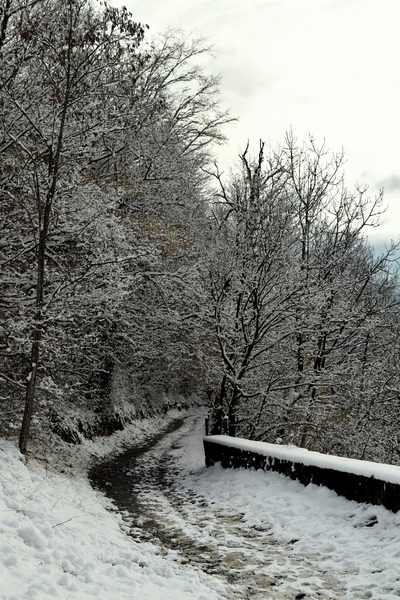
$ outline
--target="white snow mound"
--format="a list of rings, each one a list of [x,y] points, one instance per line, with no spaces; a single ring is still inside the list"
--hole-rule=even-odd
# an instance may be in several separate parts
[[[53,473],[34,461],[26,462],[12,443],[0,439],[0,600],[42,600],[60,598],[79,600],[95,599],[115,600],[220,600],[225,587],[216,579],[174,562],[172,557],[160,557],[158,547],[147,543],[137,543],[124,532],[121,517],[106,510],[107,502],[104,497],[93,490],[85,477],[80,479]]]

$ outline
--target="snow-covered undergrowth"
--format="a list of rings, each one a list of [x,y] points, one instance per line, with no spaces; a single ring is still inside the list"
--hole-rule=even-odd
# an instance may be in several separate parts
[[[120,453],[130,446],[142,444],[145,440],[161,430],[174,419],[177,419],[188,414],[187,410],[172,409],[165,414],[136,420],[129,424],[122,430],[115,431],[111,436],[97,436],[92,440],[81,437],[81,444],[71,444],[64,442],[57,434],[48,435],[44,440],[41,436],[29,443],[29,455],[40,461],[43,461],[53,468],[64,473],[87,473],[94,461],[98,461]],[[206,409],[201,408],[193,408],[189,411],[202,417]]]
[[[224,586],[217,580],[191,568],[179,565],[174,556],[162,556],[158,547],[148,543],[137,543],[125,533],[121,516],[108,510],[110,503],[100,494],[93,490],[84,474],[80,477],[58,473],[43,461],[31,459],[26,463],[12,442],[0,441],[0,600],[44,600],[48,598],[123,600],[219,600],[224,592]],[[112,448],[125,446],[127,442],[139,441],[161,425],[154,419],[131,427],[109,439],[98,440],[75,448],[77,464],[83,465],[90,462],[90,456],[100,456],[108,454]],[[74,468],[72,450],[69,457],[64,451],[65,470]]]

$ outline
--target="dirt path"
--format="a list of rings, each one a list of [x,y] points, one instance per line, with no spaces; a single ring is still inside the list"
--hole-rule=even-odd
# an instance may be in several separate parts
[[[90,476],[93,485],[110,497],[123,513],[131,534],[135,539],[159,544],[162,552],[184,565],[189,565],[206,573],[221,578],[227,585],[227,598],[245,600],[291,600],[328,598],[338,600],[344,597],[345,592],[334,576],[315,567],[307,556],[293,555],[291,544],[279,543],[267,530],[259,531],[244,524],[241,519],[241,515],[229,509],[216,511],[211,500],[180,489],[174,485],[175,479],[180,475],[179,464],[173,460],[174,449],[178,448],[182,438],[200,427],[199,416],[172,421],[163,431],[140,446],[131,448],[119,456],[92,469]]]
[[[132,521],[137,521],[143,510],[137,494],[132,492],[135,487],[142,484],[143,470],[137,460],[156,447],[158,443],[182,427],[184,419],[175,419],[166,425],[166,427],[157,434],[150,437],[143,443],[137,446],[133,446],[116,457],[96,465],[89,471],[89,478],[93,486],[104,493],[113,500],[120,510],[129,513]],[[167,466],[159,460],[158,464],[152,465],[151,471],[146,478],[147,482],[151,481],[154,487],[164,487],[165,477]]]

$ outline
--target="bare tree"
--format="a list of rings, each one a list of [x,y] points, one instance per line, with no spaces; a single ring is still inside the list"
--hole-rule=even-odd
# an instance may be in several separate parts
[[[382,256],[376,256],[364,236],[367,229],[378,225],[382,209],[382,195],[373,200],[368,199],[364,189],[351,193],[345,187],[341,170],[343,154],[331,155],[324,146],[318,147],[313,140],[301,147],[290,133],[284,145],[265,160],[262,146],[257,160],[252,163],[247,157],[247,149],[241,157],[242,169],[227,185],[217,171],[219,189],[214,207],[216,246],[211,274],[211,292],[213,301],[215,329],[222,361],[221,388],[217,401],[225,406],[230,420],[243,434],[270,441],[280,437],[303,446],[326,450],[332,448],[335,430],[337,443],[344,443],[337,429],[354,427],[355,414],[367,414],[361,407],[367,405],[366,371],[371,379],[375,342],[385,325],[385,316],[398,306],[396,258],[397,246],[393,244]],[[380,388],[382,400],[385,395],[381,372],[376,371],[368,395]],[[388,355],[388,348],[382,343],[383,356]],[[361,444],[352,444],[355,453]],[[349,454],[351,444],[344,444]]]
[[[20,438],[20,450],[25,453],[31,423],[38,370],[40,366],[40,352],[48,304],[63,285],[62,281],[47,282],[48,263],[57,259],[57,252],[53,249],[53,257],[49,256],[49,242],[63,204],[89,179],[88,167],[94,152],[103,152],[115,138],[115,131],[123,127],[124,113],[129,114],[127,98],[121,99],[119,86],[131,87],[130,95],[134,97],[135,64],[137,60],[137,48],[143,36],[143,28],[132,21],[125,9],[117,10],[106,7],[102,13],[96,12],[86,0],[68,2],[52,2],[52,11],[40,10],[40,27],[28,20],[29,13],[22,9],[13,15],[19,18],[6,32],[20,27],[22,40],[27,40],[32,50],[29,61],[2,84],[3,137],[0,151],[3,157],[3,189],[5,202],[20,206],[26,214],[32,237],[21,240],[22,244],[12,256],[13,247],[5,249],[9,252],[2,265],[13,264],[13,259],[28,252],[34,256],[35,290],[32,296],[32,335],[25,409]]]
[[[15,391],[4,395],[8,403],[26,389],[25,416],[20,438],[21,450],[25,452],[35,398],[48,407],[40,413],[56,420],[58,431],[68,402],[83,422],[90,408],[97,427],[107,404],[117,370],[126,369],[133,386],[144,380],[180,387],[178,372],[184,381],[200,379],[197,370],[205,371],[203,354],[194,348],[202,330],[192,325],[199,322],[203,262],[199,257],[206,224],[206,202],[202,194],[205,178],[202,168],[210,158],[212,144],[223,141],[221,126],[231,118],[219,108],[217,79],[206,76],[200,66],[192,63],[208,49],[179,35],[170,33],[155,46],[139,51],[144,31],[124,9],[96,9],[84,0],[63,3],[52,0],[35,3],[18,3],[18,11],[10,15],[5,30],[1,96],[1,211],[5,233],[1,241],[3,298],[7,318],[0,339],[4,341],[2,384]],[[22,48],[27,58],[14,68],[14,53],[21,57]]]
[[[219,186],[214,207],[216,219],[215,230],[218,249],[210,272],[211,292],[213,302],[215,330],[223,363],[223,375],[217,403],[226,406],[232,435],[235,431],[239,412],[243,415],[247,410],[241,406],[257,398],[262,400],[277,384],[282,385],[283,370],[277,353],[291,334],[295,296],[300,292],[289,278],[291,258],[295,241],[293,234],[293,218],[285,191],[286,175],[277,156],[269,156],[264,167],[264,145],[261,144],[258,159],[254,162],[247,158],[248,149],[241,156],[242,172],[228,187],[223,183],[220,173],[216,174]]]
[[[354,194],[345,187],[343,177],[343,153],[330,155],[324,144],[319,148],[311,138],[308,145],[299,146],[290,133],[282,150],[288,176],[287,187],[296,216],[296,223],[299,234],[298,262],[295,275],[303,290],[296,312],[296,393],[292,393],[290,404],[294,414],[299,411],[303,422],[292,441],[312,447],[321,436],[321,428],[329,427],[329,423],[343,417],[343,398],[347,396],[352,380],[352,365],[357,360],[358,350],[363,344],[362,339],[371,334],[371,325],[376,317],[392,305],[397,278],[392,267],[397,245],[392,245],[384,255],[376,258],[365,237],[367,229],[378,226],[383,209],[383,194],[372,200],[366,196],[366,190],[357,189]]]

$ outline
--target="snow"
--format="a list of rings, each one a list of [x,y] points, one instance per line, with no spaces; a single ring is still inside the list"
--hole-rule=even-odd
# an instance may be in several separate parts
[[[222,600],[225,587],[220,581],[187,567],[180,566],[175,557],[161,557],[160,548],[150,543],[138,543],[125,533],[123,518],[113,508],[109,501],[92,489],[86,477],[75,477],[54,472],[49,467],[34,460],[26,462],[13,443],[0,439],[0,600],[44,600],[48,598],[67,598],[75,600],[94,598],[109,600]],[[88,447],[92,446],[93,454],[103,454],[113,446],[109,438],[82,449],[75,448],[83,463],[85,453],[89,454]],[[114,438],[114,443],[121,444],[125,437],[139,433],[134,427]],[[157,419],[144,424],[147,432],[156,428]]]
[[[204,498],[212,498],[215,512],[226,510],[227,506],[241,515],[245,525],[263,533],[266,539],[272,538],[290,546],[286,554],[265,553],[266,572],[271,575],[284,577],[299,592],[304,591],[304,586],[309,584],[305,578],[306,566],[310,567],[318,590],[322,590],[324,586],[324,573],[329,573],[344,589],[331,595],[326,591],[326,597],[337,599],[370,598],[376,600],[393,600],[400,597],[400,517],[379,507],[358,504],[341,498],[326,488],[310,485],[306,489],[300,484],[276,473],[228,469],[228,477],[219,465],[211,468],[201,476],[193,475],[181,483],[186,490]],[[305,558],[301,569],[296,568],[295,557]],[[295,585],[302,579],[303,587]],[[288,591],[287,598],[294,598]],[[280,585],[285,592],[284,582]],[[243,539],[242,548],[246,548]]]
[[[400,598],[400,513],[395,514],[381,507],[346,500],[327,488],[311,484],[306,487],[276,472],[248,469],[224,469],[218,464],[184,476],[177,480],[177,487],[213,503],[215,512],[222,511],[228,507],[242,516],[242,521],[247,527],[262,531],[268,536],[291,545],[291,553],[295,556],[303,556],[316,574],[320,570],[334,575],[343,586],[343,595],[329,595],[328,591],[312,596],[351,600],[358,598],[370,598],[374,600],[392,600]],[[272,445],[277,458],[302,459],[318,453],[298,453],[294,447],[286,448]],[[221,436],[229,443],[254,449],[255,444],[241,440],[226,440],[226,436]],[[365,472],[380,473],[380,465],[371,464]],[[183,461],[188,454],[184,440],[179,452]],[[290,578],[290,568],[286,562],[284,576]],[[279,560],[276,565],[270,565],[269,572],[279,568]],[[199,452],[202,442],[200,435],[196,441]],[[193,454],[194,438],[189,442]],[[335,461],[336,457],[332,457],[334,463],[342,465],[341,461]],[[309,587],[306,597],[310,597]],[[201,516],[204,520],[204,508]]]
[[[400,467],[386,464],[352,459],[331,455],[327,455],[289,445],[279,445],[262,442],[258,442],[221,435],[205,437],[205,439],[211,442],[215,442],[222,445],[237,448],[262,455],[309,466],[316,466],[323,468],[370,477],[383,481],[396,484],[400,484]]]
[[[160,523],[165,519],[168,527],[174,526],[197,543],[215,548],[230,560],[234,554],[247,562],[246,573],[264,574],[274,580],[273,592],[251,595],[262,600],[290,599],[301,593],[307,598],[394,600],[400,596],[400,516],[380,507],[345,500],[326,488],[310,485],[306,487],[277,473],[240,469],[223,469],[219,466],[204,468],[202,416],[197,415],[187,420],[187,426],[156,446],[143,460],[147,462],[168,458],[175,468],[171,487],[165,493],[143,488],[143,497],[155,505]],[[250,597],[235,592],[235,585],[228,585],[217,575],[206,574],[194,565],[184,564],[176,551],[165,550],[149,542],[140,542],[128,535],[126,523],[108,499],[92,489],[84,472],[92,456],[104,456],[134,440],[139,441],[160,427],[160,420],[155,419],[132,427],[111,437],[72,448],[70,457],[64,460],[64,475],[44,461],[31,458],[26,462],[12,442],[0,440],[0,600],[44,600],[52,598],[122,600],[215,600]],[[79,478],[70,473],[78,467],[83,471]],[[254,544],[250,549],[249,533],[253,532]]]

